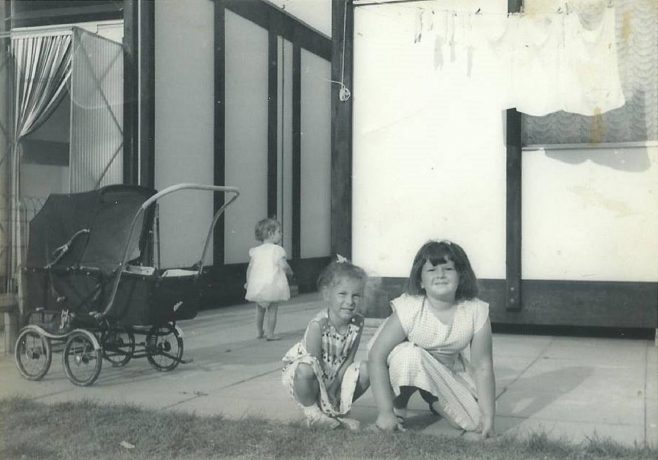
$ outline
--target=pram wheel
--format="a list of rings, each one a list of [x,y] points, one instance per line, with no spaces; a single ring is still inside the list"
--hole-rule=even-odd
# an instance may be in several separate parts
[[[153,326],[146,337],[146,349],[147,359],[152,366],[159,371],[170,371],[177,367],[182,358],[184,349],[183,344],[183,340],[178,331],[175,327],[170,325],[165,327]]]
[[[52,357],[52,353],[49,341],[46,337],[31,329],[25,329],[18,336],[15,347],[15,360],[20,373],[23,377],[29,380],[39,380],[45,376],[48,371],[51,364]]]
[[[92,340],[91,333],[79,330],[73,332],[69,337],[64,348],[63,361],[65,372],[70,381],[76,385],[83,386],[93,385],[100,373],[102,365],[102,350],[95,347],[95,340]]]
[[[101,342],[103,357],[109,361],[115,367],[124,367],[131,359],[135,350],[135,338],[133,332],[128,329],[120,328],[117,328],[102,332]]]

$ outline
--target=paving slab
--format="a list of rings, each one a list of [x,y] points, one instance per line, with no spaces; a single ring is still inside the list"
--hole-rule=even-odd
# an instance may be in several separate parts
[[[534,358],[542,354],[556,338],[548,336],[529,336],[514,334],[493,334],[493,348],[494,352],[497,356]]]
[[[643,363],[645,359],[646,348],[649,341],[641,340],[615,339],[576,337],[557,337],[550,344],[544,353],[547,358],[586,361],[591,364],[599,366],[623,366],[632,363]]]
[[[592,396],[587,399],[576,397],[553,397],[545,395],[520,394],[516,392],[505,393],[498,401],[497,410],[501,416],[511,416],[527,418],[535,418],[545,420],[561,420],[577,423],[632,424],[643,423],[645,410],[645,402],[642,398],[630,401],[616,400],[609,400],[596,396]]]
[[[496,358],[495,365],[496,394],[499,395],[504,392],[507,388],[521,378],[522,376],[532,364],[536,361],[537,357],[535,356],[511,356],[498,354],[498,350],[494,352]]]

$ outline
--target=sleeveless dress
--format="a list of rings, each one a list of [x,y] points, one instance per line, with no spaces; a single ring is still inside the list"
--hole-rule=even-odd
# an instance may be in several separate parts
[[[347,332],[343,335],[338,332],[328,319],[328,310],[325,309],[317,314],[309,323],[317,322],[320,326],[321,333],[322,365],[318,359],[308,353],[306,345],[306,340],[309,328],[307,327],[303,339],[289,350],[282,359],[284,366],[282,370],[282,383],[287,388],[294,400],[294,378],[297,367],[301,362],[311,366],[318,380],[320,389],[319,407],[325,413],[331,416],[345,416],[351,408],[354,393],[359,376],[360,362],[356,361],[349,365],[343,376],[337,401],[331,401],[326,390],[336,379],[339,370],[350,354],[354,346],[358,346],[358,340],[363,330],[364,320],[362,316],[355,315],[348,326]]]
[[[276,244],[268,243],[264,243],[249,250],[250,262],[250,267],[247,272],[246,294],[245,296],[246,300],[254,302],[271,302],[284,301],[290,299],[290,292],[288,283],[285,272],[280,266],[280,260],[286,258],[286,253],[284,248]]]
[[[404,294],[391,302],[392,309],[396,312],[408,340],[396,346],[388,356],[389,375],[394,394],[399,395],[401,386],[412,386],[425,390],[438,398],[437,405],[441,414],[451,423],[467,431],[473,431],[479,428],[481,421],[472,369],[468,359],[472,337],[486,324],[489,308],[488,304],[478,299],[467,300],[458,303],[452,324],[447,326],[435,316],[424,296],[415,296]],[[382,324],[370,343],[372,344],[383,326]]]

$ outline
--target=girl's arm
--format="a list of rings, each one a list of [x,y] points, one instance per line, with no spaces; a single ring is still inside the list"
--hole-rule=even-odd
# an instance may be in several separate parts
[[[380,428],[386,430],[394,430],[397,426],[397,421],[393,409],[393,404],[394,394],[391,386],[387,362],[388,356],[395,346],[406,340],[406,335],[402,327],[397,315],[394,311],[393,313],[384,324],[371,349],[368,356],[368,368],[372,391],[378,408],[378,416],[375,424]]]
[[[278,264],[281,270],[283,270],[287,275],[292,276],[293,272],[285,257],[283,257],[279,260]]]
[[[471,360],[473,367],[479,406],[482,416],[482,439],[495,436],[494,426],[495,406],[495,380],[493,366],[491,325],[488,318],[484,325],[474,336],[471,343]]]
[[[309,354],[317,359],[321,367],[324,371],[322,356],[321,341],[321,329],[320,325],[318,321],[312,320],[308,325],[307,330],[305,334],[304,339],[306,349]]]
[[[244,287],[246,290],[249,282],[249,281],[252,268],[252,263],[251,258],[247,268],[246,277],[246,281],[244,285]]]

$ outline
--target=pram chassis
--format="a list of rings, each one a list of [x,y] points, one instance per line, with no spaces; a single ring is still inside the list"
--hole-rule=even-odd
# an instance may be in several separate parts
[[[127,270],[131,244],[141,217],[152,205],[165,196],[183,190],[200,190],[225,193],[230,196],[214,214],[199,260],[194,266],[193,276],[197,279],[202,273],[204,261],[215,226],[223,212],[240,195],[236,187],[182,183],[165,188],[144,201],[133,217],[125,246],[110,287],[110,295],[102,311],[92,313],[93,323],[72,329],[70,319],[66,313],[61,313],[59,327],[49,327],[42,322],[27,325],[20,330],[15,347],[15,359],[20,375],[29,380],[40,380],[46,375],[52,362],[53,348],[62,351],[64,369],[69,381],[80,386],[88,386],[95,382],[101,371],[103,358],[116,367],[124,366],[133,358],[146,357],[152,367],[160,371],[169,371],[186,362],[182,358],[184,349],[183,332],[174,319],[145,325],[123,324],[112,316],[122,277],[137,276]],[[38,309],[34,312],[44,320],[55,312]],[[58,253],[43,269],[49,269],[63,254]],[[65,246],[72,245],[74,240],[86,230],[82,230],[75,233]],[[135,336],[144,337],[143,341],[136,341]]]

